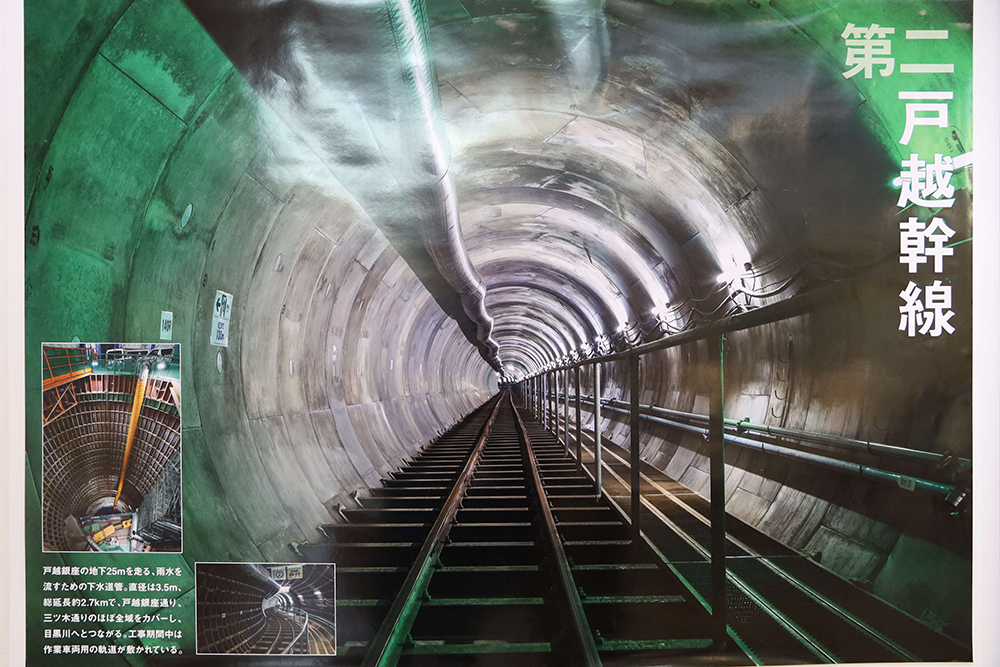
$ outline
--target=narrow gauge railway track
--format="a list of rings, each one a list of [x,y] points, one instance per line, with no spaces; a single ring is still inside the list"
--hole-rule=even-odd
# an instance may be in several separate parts
[[[267,623],[262,634],[257,638],[256,643],[246,652],[252,654],[280,654],[286,650],[299,634],[302,628],[302,620],[291,614],[275,609],[269,609],[264,613]],[[296,645],[287,651],[290,653],[306,653],[305,647]]]
[[[561,445],[525,426],[506,391],[429,446],[360,502],[362,508],[343,511],[348,523],[323,526],[329,541],[296,546],[305,561],[338,563],[338,654],[332,664],[391,665],[648,665],[669,663],[727,665],[752,664],[737,648],[725,653],[712,652],[710,615],[649,546],[632,542],[625,518],[604,497],[596,498],[592,484]]]
[[[336,652],[335,637],[332,629],[321,622],[310,622],[308,629],[308,646],[310,654],[332,655]],[[311,618],[311,621],[316,620]]]

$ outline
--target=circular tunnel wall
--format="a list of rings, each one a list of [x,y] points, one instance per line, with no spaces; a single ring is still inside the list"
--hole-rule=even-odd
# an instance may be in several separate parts
[[[26,22],[39,56],[30,61],[34,80],[49,82],[28,99],[48,121],[46,141],[44,175],[29,195],[28,227],[39,225],[42,241],[31,247],[26,291],[28,303],[61,302],[28,323],[28,337],[49,340],[157,340],[160,310],[174,312],[173,339],[183,347],[184,413],[185,556],[207,561],[235,554],[291,559],[290,543],[318,536],[317,525],[338,520],[336,506],[357,490],[375,484],[406,456],[483,402],[496,388],[497,377],[351,196],[252,90],[182,4],[125,3],[78,6],[68,14],[56,6],[38,6]],[[228,348],[210,346],[211,311],[218,288],[235,296]],[[44,64],[54,30],[66,35],[66,70]],[[154,47],[145,28],[153,22],[162,27]],[[40,460],[40,440],[31,439],[29,460]],[[122,131],[106,132],[106,118],[120,118]],[[37,346],[28,345],[29,363],[38,368]],[[162,80],[160,66],[184,75]],[[38,413],[28,415],[29,428],[37,433]]]
[[[198,647],[200,653],[239,653],[248,651],[264,631],[267,621],[263,607],[264,600],[278,593],[279,585],[261,573],[256,566],[240,564],[203,564],[198,573]]]
[[[121,475],[137,382],[137,376],[92,374],[72,382],[74,405],[49,421],[43,428],[43,456],[42,507],[43,542],[47,551],[70,551],[64,521],[69,517],[94,516],[98,510],[109,508],[115,497]],[[154,379],[146,389],[116,512],[135,512],[147,496],[166,474],[177,475],[176,460],[180,452],[180,417],[167,383],[158,383]],[[46,399],[55,391],[64,392],[68,388],[64,385],[46,392]]]
[[[265,88],[237,52],[223,52],[181,2],[34,3],[26,12],[27,77],[26,194],[26,247],[27,368],[37,368],[40,340],[155,340],[161,310],[174,312],[174,337],[184,348],[185,559],[291,559],[290,544],[315,538],[319,524],[338,520],[337,509],[496,391],[498,378],[426,284],[383,233],[377,207],[366,207],[357,174],[398,149],[383,131],[396,110],[336,106],[298,124],[281,101],[309,98],[308,86],[346,76],[333,69]],[[895,111],[863,79],[844,80],[837,38],[850,18],[835,6],[807,18],[756,3],[566,3],[517,6],[482,1],[470,9],[428,2],[428,29],[462,227],[470,256],[485,281],[501,355],[515,373],[529,374],[558,359],[674,333],[844,278],[898,252],[898,223],[891,178],[904,154],[886,126]],[[956,314],[960,335],[902,350],[895,336],[898,284],[879,284],[870,304],[732,335],[726,390],[734,414],[858,438],[878,438],[935,451],[969,451],[969,310]],[[882,595],[937,626],[965,632],[970,564],[966,529],[922,502],[904,517],[911,496],[834,476],[811,475],[781,462],[740,453],[731,463],[728,489],[733,514],[799,549],[823,551],[826,563],[845,577],[866,580]],[[699,413],[704,402],[706,350],[692,344],[648,357],[643,364],[643,401]],[[645,459],[702,493],[706,459],[696,439],[653,428],[643,432]],[[354,74],[352,96],[334,88],[326,100],[382,99],[387,75],[359,55],[326,53]],[[971,38],[966,4],[900,3],[889,18],[900,21],[920,9],[953,28],[955,63]],[[217,289],[235,296],[228,348],[211,346],[211,312]],[[961,239],[971,238],[971,185],[966,179],[949,220]],[[269,25],[306,43],[318,33],[273,3],[260,3],[279,13]],[[29,401],[29,473],[40,486],[41,421]],[[950,144],[921,143],[923,152],[971,150],[971,128],[960,121]],[[613,365],[605,370],[605,395],[624,397],[625,372]],[[627,444],[621,418],[607,413],[609,435]],[[316,24],[354,10],[323,3]],[[970,295],[968,275],[955,272],[956,302]],[[956,247],[958,263],[967,267],[972,244]],[[953,117],[962,118],[969,100],[957,95]]]

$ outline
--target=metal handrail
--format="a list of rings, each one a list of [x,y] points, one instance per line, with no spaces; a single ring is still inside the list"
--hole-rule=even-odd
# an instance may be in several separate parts
[[[545,427],[549,428],[550,412],[558,429],[559,395],[550,406],[549,376],[566,370],[589,366],[594,370],[595,416],[600,414],[601,404],[599,375],[603,362],[628,361],[630,402],[627,410],[608,404],[609,409],[630,415],[631,519],[633,531],[638,533],[641,515],[639,430],[641,419],[659,421],[708,436],[709,446],[711,505],[711,581],[713,618],[717,620],[716,637],[720,647],[725,643],[726,591],[725,519],[725,445],[729,443],[807,461],[878,481],[892,482],[909,489],[921,488],[943,496],[946,502],[957,508],[970,493],[967,487],[954,487],[842,461],[837,459],[743,437],[737,422],[737,436],[727,432],[727,424],[724,419],[725,385],[723,372],[725,359],[725,334],[749,329],[813,313],[862,299],[863,281],[872,279],[872,271],[865,271],[827,286],[801,293],[773,304],[726,316],[697,327],[623,350],[586,358],[558,360],[519,380],[522,389],[533,390],[536,398],[533,408]],[[708,341],[712,380],[709,393],[709,418],[705,428],[684,424],[641,412],[638,402],[639,387],[639,361],[642,355],[700,341]],[[596,439],[595,470],[600,491],[601,455],[599,417],[593,426]]]
[[[48,370],[50,379],[59,376],[53,369],[61,370],[65,368],[71,369],[75,366],[84,366],[88,364],[90,360],[88,351],[76,348],[45,348],[44,359],[45,365],[43,371]],[[57,350],[66,353],[53,356],[48,355],[49,350]]]
[[[549,563],[552,576],[553,591],[560,613],[564,616],[569,658],[568,664],[584,667],[600,667],[601,662],[594,636],[590,628],[569,564],[542,482],[529,436],[508,392],[506,397],[514,413],[515,421],[525,447],[534,492],[541,517],[543,545]]]
[[[288,654],[289,652],[298,642],[307,629],[309,620],[309,616],[307,612],[302,611],[301,613],[305,618],[302,628],[298,634],[281,653],[284,654]],[[297,610],[292,610],[291,613],[297,615],[301,612]],[[308,646],[307,651],[308,653]]]
[[[439,557],[472,477],[499,409],[500,401],[498,397],[464,468],[457,479],[410,570],[369,648],[361,667],[390,667],[396,664],[401,653],[404,641],[409,633],[425,594],[433,572],[434,563]]]

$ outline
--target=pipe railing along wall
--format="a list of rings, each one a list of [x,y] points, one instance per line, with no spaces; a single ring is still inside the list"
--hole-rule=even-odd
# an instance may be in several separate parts
[[[753,423],[746,419],[724,419],[726,427],[737,432],[753,431],[779,438],[789,438],[848,450],[863,451],[875,455],[933,464],[943,464],[950,461],[965,468],[973,464],[970,459],[953,456],[947,453],[930,452],[896,445],[892,445],[834,435]],[[671,417],[707,423],[709,416],[668,409],[650,404],[639,406],[642,412],[656,416]],[[622,408],[624,402],[614,399],[607,399],[604,404]]]
[[[759,440],[733,435],[726,433],[724,441],[738,446],[823,467],[863,479],[902,486],[912,483],[916,489],[928,492],[946,500],[953,499],[957,502],[961,501],[960,493],[955,486],[893,472],[778,445]],[[709,429],[673,420],[669,420],[647,413],[640,413],[640,418],[696,434],[708,436]],[[629,410],[610,405],[611,402],[604,402],[609,409],[620,414],[631,414]]]
[[[724,448],[726,443],[752,447],[778,455],[801,454],[800,460],[848,472],[857,471],[859,477],[881,481],[906,482],[903,476],[876,469],[853,465],[830,458],[765,443],[759,443],[739,435],[725,433],[723,384],[725,353],[723,343],[725,334],[752,328],[819,311],[862,298],[863,278],[872,279],[870,271],[831,285],[802,293],[772,304],[727,317],[623,351],[575,361],[559,360],[546,369],[535,374],[543,380],[542,399],[548,406],[550,399],[547,378],[562,371],[591,365],[595,372],[595,411],[594,430],[595,442],[600,433],[599,410],[601,406],[599,372],[602,363],[613,361],[627,361],[629,369],[630,400],[628,426],[630,431],[633,496],[638,490],[640,412],[637,395],[641,384],[638,380],[640,358],[649,353],[703,340],[719,340],[718,364],[713,364],[712,373],[718,376],[719,382],[710,382],[708,428],[694,427],[700,435],[708,435],[710,442],[710,481],[711,495],[713,609],[717,610],[717,627],[724,627],[726,610],[724,529],[725,511],[725,457]],[[964,498],[965,493],[946,485],[908,478],[914,485],[937,494],[956,504]],[[640,534],[640,503],[632,501],[633,530]],[[717,637],[718,642],[725,642],[725,632],[720,632]],[[600,471],[601,466],[599,458],[595,463],[595,470]],[[612,410],[625,413],[624,409],[611,406]],[[558,406],[558,396],[550,397]],[[647,414],[647,419],[663,419]]]
[[[820,465],[866,479],[905,486],[912,479],[918,488],[945,498],[956,490],[954,486],[876,468],[833,457],[820,455],[742,435],[747,431],[756,431],[782,439],[782,443],[805,448],[806,443],[815,443],[850,451],[865,451],[872,454],[932,464],[942,464],[951,460],[964,467],[971,467],[971,460],[962,458],[954,458],[949,455],[819,433],[753,424],[745,420],[725,419],[727,442],[775,455]],[[640,418],[656,423],[703,435],[708,433],[709,416],[673,410],[651,405],[639,405]],[[602,399],[601,405],[620,414],[630,414],[629,404],[616,399]],[[581,399],[593,401],[594,396],[584,394]]]

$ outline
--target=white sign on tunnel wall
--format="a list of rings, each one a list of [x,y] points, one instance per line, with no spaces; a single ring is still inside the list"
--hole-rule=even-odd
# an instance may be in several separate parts
[[[219,290],[217,290],[213,306],[211,344],[217,346],[228,347],[230,318],[233,304],[233,295]]]
[[[160,340],[164,340],[168,341],[172,340],[173,311],[161,311]]]

